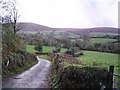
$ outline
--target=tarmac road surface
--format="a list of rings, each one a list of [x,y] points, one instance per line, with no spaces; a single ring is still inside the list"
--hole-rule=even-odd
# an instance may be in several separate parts
[[[2,87],[3,89],[6,88],[49,88],[50,84],[49,86],[49,81],[51,70],[51,62],[47,60],[43,59],[37,57],[38,61],[38,63],[29,69],[18,75],[14,77],[9,79],[9,80],[4,82]]]

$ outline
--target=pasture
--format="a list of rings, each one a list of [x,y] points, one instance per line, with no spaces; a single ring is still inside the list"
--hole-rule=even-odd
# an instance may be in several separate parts
[[[94,44],[95,43],[104,43],[109,42],[118,41],[116,39],[112,39],[104,38],[91,38],[90,42]]]
[[[102,52],[92,51],[87,51],[83,50],[82,52],[85,54],[82,56],[76,57],[77,59],[78,60],[85,64],[87,66],[91,66],[89,67],[94,66],[105,67],[109,69],[109,68],[110,65],[114,65],[114,73],[116,74],[120,74],[120,72],[119,67],[120,67],[118,63],[120,62],[118,61],[120,56],[119,54],[115,54]],[[27,45],[26,48],[27,51],[31,53],[33,52],[37,52],[34,48],[36,47],[33,45]],[[51,52],[53,48],[54,47],[48,46],[43,46],[43,52]],[[43,58],[49,60],[49,57],[46,55],[39,55],[40,58]],[[62,48],[61,51],[64,52],[68,49]],[[114,77],[116,78],[113,80],[118,81],[118,78]],[[65,63],[66,65],[68,64],[66,63]],[[119,69],[119,73],[118,71]]]
[[[105,67],[109,68],[110,65],[114,65],[115,69],[114,67],[114,72],[117,73],[118,73],[118,69],[119,65],[118,67],[118,62],[120,55],[116,54],[106,53],[102,52],[90,51],[83,51],[84,55],[82,56],[77,57],[78,60],[89,66],[96,66]]]
[[[110,65],[114,65],[115,67],[115,71],[113,72],[118,73],[118,69],[119,65],[118,67],[118,62],[120,55],[118,54],[107,53],[103,52],[89,51],[85,51],[83,50],[84,55],[82,56],[77,57],[78,60],[89,66],[98,66],[105,67],[109,68]],[[33,48],[35,48],[35,46],[33,45],[27,45],[26,48],[27,51],[31,53],[35,52],[39,52]],[[51,52],[53,48],[54,47],[48,46],[43,46],[43,52]],[[61,52],[64,52],[68,49],[63,48],[61,48]],[[46,58],[46,55],[45,57],[43,56],[40,57]]]
[[[114,36],[118,35],[118,33],[112,32],[91,32],[90,35],[93,36],[102,36],[109,35],[112,36],[110,35]]]
[[[39,51],[35,50],[35,46],[33,45],[26,45],[26,50],[31,53],[33,52],[37,52]],[[50,46],[43,46],[43,52],[47,53],[48,52],[52,52],[52,51],[54,47]],[[61,48],[61,52],[64,52],[68,49],[63,48]]]

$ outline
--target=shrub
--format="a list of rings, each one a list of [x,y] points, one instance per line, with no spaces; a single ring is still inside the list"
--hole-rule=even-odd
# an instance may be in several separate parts
[[[83,55],[83,51],[82,53],[80,50],[79,51],[77,47],[73,47],[69,48],[66,52],[66,53],[74,56],[75,57],[79,57],[77,56]]]
[[[43,51],[43,44],[42,43],[38,43],[35,48],[35,50],[37,50],[41,52]]]
[[[101,87],[101,85],[108,86],[109,82],[108,84],[108,77],[107,79],[108,72],[106,68],[98,67],[96,66],[92,67],[86,66],[81,63],[77,62],[74,59],[73,61],[73,57],[69,57],[66,55],[62,56],[64,55],[60,55],[56,54],[58,55],[54,55],[50,56],[54,59],[52,59],[53,73],[55,74],[52,74],[58,77],[57,81],[56,81],[58,86],[60,86],[57,88],[96,88],[100,89]],[[56,80],[55,78],[54,80]]]
[[[63,72],[60,76],[61,80],[60,78],[61,86],[61,88],[67,88],[65,87],[70,88],[98,88],[102,87],[100,85],[100,83],[103,83],[105,86],[107,82],[107,73],[106,69],[102,68],[94,67],[82,67],[68,66],[70,67],[65,68]]]

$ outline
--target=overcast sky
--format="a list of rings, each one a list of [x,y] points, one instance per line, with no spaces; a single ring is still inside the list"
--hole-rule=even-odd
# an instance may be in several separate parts
[[[118,1],[120,0],[18,0],[19,6],[19,10],[21,15],[20,20],[20,21],[25,22],[31,22],[36,23],[47,26],[51,27],[64,28],[83,28],[100,27],[118,27]]]

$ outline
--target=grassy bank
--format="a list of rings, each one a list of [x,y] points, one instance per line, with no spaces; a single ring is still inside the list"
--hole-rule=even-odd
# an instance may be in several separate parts
[[[23,72],[24,71],[28,69],[36,64],[37,64],[38,61],[37,60],[32,62],[31,62],[22,67],[18,67],[11,71],[6,75],[4,77],[4,74],[2,78],[3,80],[3,81],[13,76]]]

